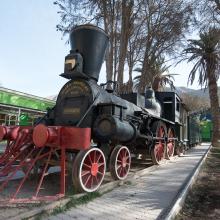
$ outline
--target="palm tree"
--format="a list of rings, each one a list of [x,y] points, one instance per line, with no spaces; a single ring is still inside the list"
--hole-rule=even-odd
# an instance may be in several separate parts
[[[173,75],[177,75],[178,74],[174,74],[166,73],[168,74],[160,73],[156,75],[155,75],[153,79],[152,86],[153,90],[156,91],[161,91],[167,86],[165,85],[169,85],[171,89],[171,90],[175,90],[175,87],[173,83],[174,79]]]
[[[219,143],[220,135],[220,119],[219,106],[217,82],[219,76],[220,54],[220,29],[213,28],[208,31],[200,34],[200,38],[197,40],[189,40],[187,47],[182,53],[191,56],[187,58],[189,62],[194,62],[194,65],[189,75],[188,82],[192,85],[198,72],[199,83],[201,86],[205,85],[209,90],[210,104],[212,116],[213,124],[213,129],[212,146],[220,146],[220,141]]]
[[[146,87],[152,86],[153,90],[156,91],[160,91],[168,85],[170,86],[171,90],[175,90],[175,87],[173,83],[174,79],[173,75],[177,75],[178,74],[173,74],[167,73],[170,66],[166,66],[161,63],[156,63],[154,66],[153,70],[151,75],[153,75],[152,79],[150,83],[145,85]],[[134,86],[134,90],[139,90],[140,83],[141,79],[141,75],[137,75],[139,76],[134,77],[133,81]],[[139,72],[143,72],[141,68],[136,68],[135,71]]]

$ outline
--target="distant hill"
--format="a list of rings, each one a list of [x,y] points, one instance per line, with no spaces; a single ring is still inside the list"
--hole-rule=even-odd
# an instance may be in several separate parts
[[[177,87],[176,90],[176,92],[180,95],[184,93],[186,93],[193,96],[197,96],[203,98],[207,98],[205,99],[209,98],[209,94],[208,89],[199,89],[197,90],[191,89],[184,87]]]
[[[194,92],[198,90],[196,90],[187,88],[188,87],[176,87],[176,91],[178,94],[189,93],[196,93]]]
[[[186,87],[176,87],[176,93],[181,96],[183,94],[187,94],[193,96],[197,96],[201,98],[209,99],[209,92],[208,88],[206,89],[202,88],[204,89],[196,89],[198,90],[188,88]],[[218,95],[220,98],[220,87],[218,87]],[[170,91],[170,90],[168,87],[167,89]]]
[[[206,89],[200,89],[196,90],[185,87],[176,87],[176,90],[177,94],[181,96],[183,94],[188,94],[193,96],[197,96],[201,98],[209,99],[209,95],[208,88]],[[57,97],[57,95],[52,95],[45,98],[50,99],[52,99],[50,100],[56,101]],[[218,87],[218,94],[220,98],[220,87]],[[170,91],[170,89],[168,88],[166,88],[166,91]]]

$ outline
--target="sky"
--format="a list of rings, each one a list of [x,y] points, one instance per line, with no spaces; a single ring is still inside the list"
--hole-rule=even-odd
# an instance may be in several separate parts
[[[0,0],[0,56],[0,82],[1,86],[11,89],[43,97],[46,97],[57,94],[67,80],[59,76],[63,71],[65,56],[69,53],[70,47],[66,42],[67,38],[62,39],[62,33],[56,31],[56,26],[59,22],[60,18],[57,13],[58,9],[56,5],[53,5],[53,0],[14,0],[6,1]],[[170,73],[174,73],[181,74],[175,77],[175,86],[187,86],[187,80],[191,66],[185,63],[171,69]],[[102,83],[105,79],[105,69],[104,65],[101,71],[100,80]],[[200,88],[196,83],[189,88],[196,89]]]

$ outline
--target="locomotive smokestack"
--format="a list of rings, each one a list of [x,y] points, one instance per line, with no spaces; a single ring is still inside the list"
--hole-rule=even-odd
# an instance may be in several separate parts
[[[87,77],[94,79],[98,82],[100,70],[102,65],[105,53],[108,43],[109,39],[106,33],[102,29],[92,25],[88,24],[86,25],[81,25],[76,27],[71,30],[70,35],[71,53],[65,58],[65,66],[67,65],[67,68],[65,67],[65,71],[62,75],[67,78],[72,78],[80,74],[80,72],[84,72],[81,74]],[[76,57],[73,63],[70,59]],[[77,65],[74,65],[76,61]]]

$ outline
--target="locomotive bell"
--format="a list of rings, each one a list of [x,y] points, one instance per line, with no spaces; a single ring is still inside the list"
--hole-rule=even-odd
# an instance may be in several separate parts
[[[155,98],[155,93],[153,89],[151,88],[153,87],[147,87],[149,88],[145,88],[145,99],[150,99]]]
[[[109,39],[106,33],[102,29],[92,25],[87,24],[85,25],[81,25],[76,27],[71,30],[70,34],[70,38],[71,50],[69,55],[65,59],[65,67],[64,74],[61,75],[66,78],[71,79],[79,75],[85,78],[91,78],[98,81],[99,77],[100,70],[103,62],[105,53],[108,43]]]

